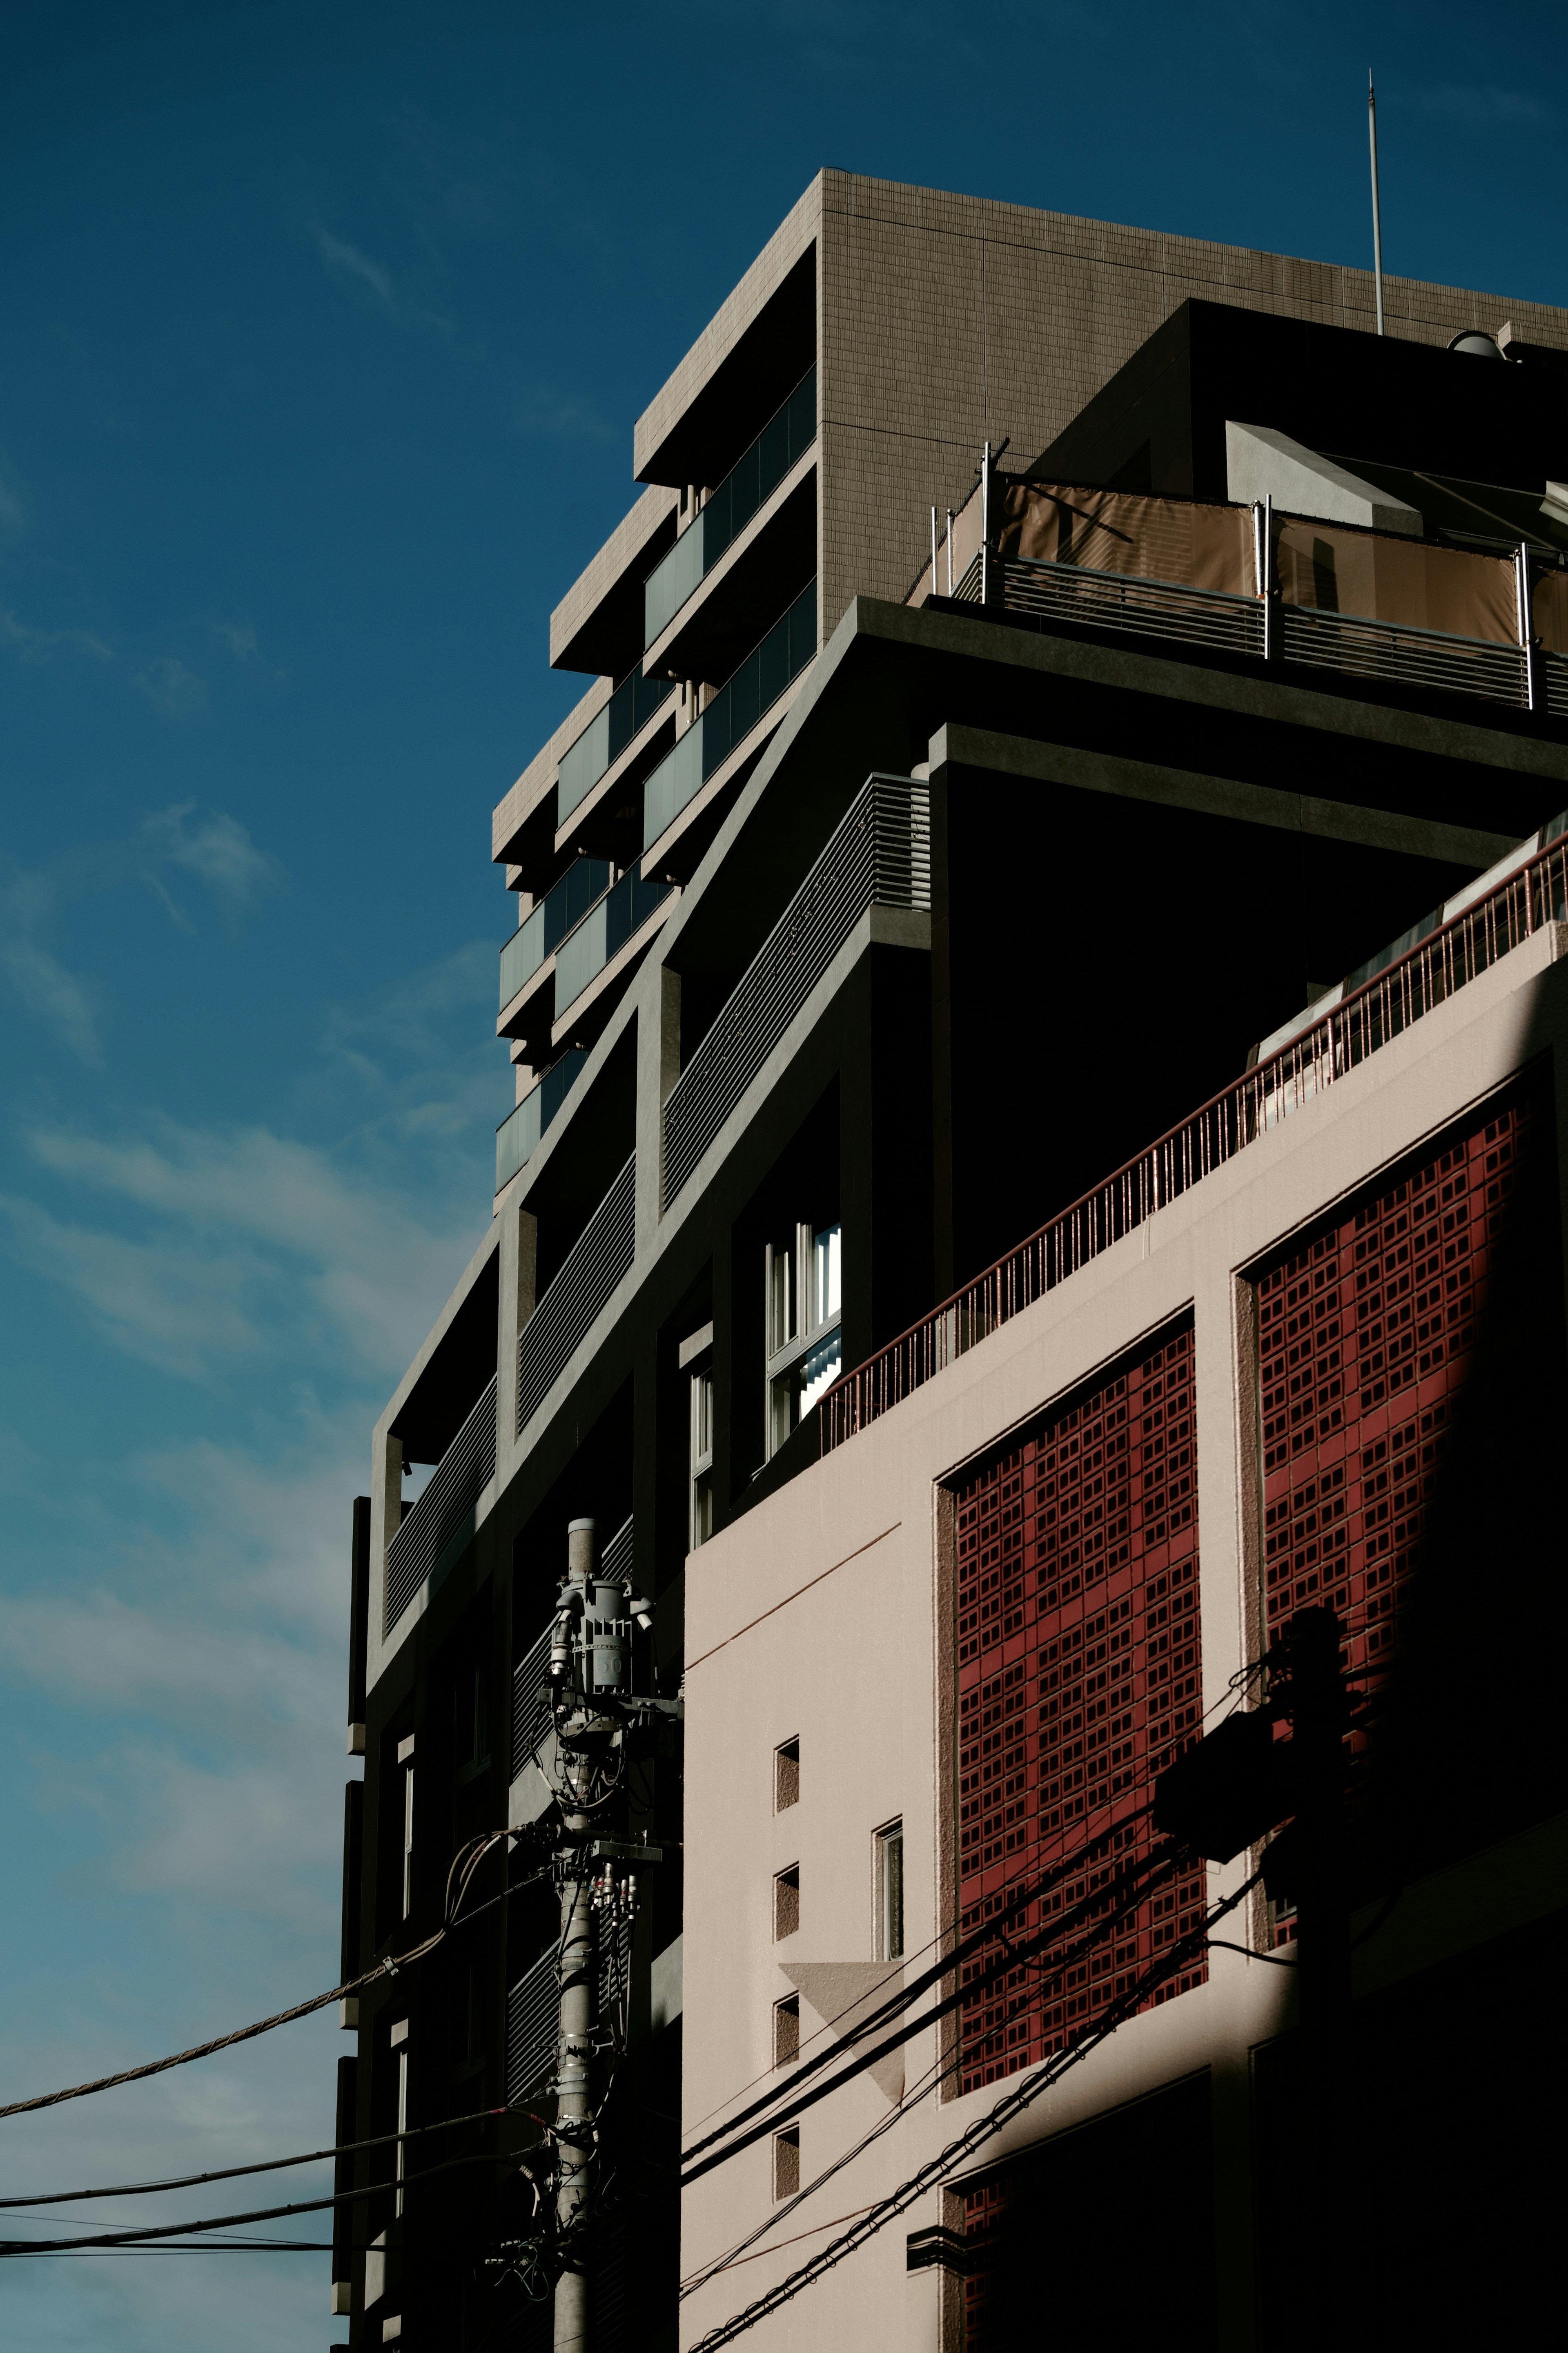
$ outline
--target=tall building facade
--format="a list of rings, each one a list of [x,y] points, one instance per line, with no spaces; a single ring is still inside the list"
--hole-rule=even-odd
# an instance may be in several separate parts
[[[1555,1806],[1535,1716],[1459,1693],[1481,1625],[1557,1622],[1542,1487],[1562,1385],[1562,1223],[1553,1077],[1568,754],[1568,312],[1391,280],[1380,340],[1366,275],[824,172],[637,423],[635,505],[553,613],[550,658],[595,681],[494,812],[492,851],[520,907],[500,957],[498,1024],[518,1073],[488,1231],[374,1431],[371,1493],[355,1509],[343,1980],[439,1939],[344,2002],[339,2142],[447,2128],[342,2158],[332,2297],[354,2346],[548,2342],[561,1903],[547,1855],[563,1814],[548,1660],[572,1525],[591,1521],[601,1588],[637,1601],[634,1680],[656,1709],[625,1745],[601,1885],[598,2179],[588,2269],[598,2343],[695,2346],[742,2333],[980,2347],[1119,2295],[1184,2346],[1288,2337],[1300,2181],[1291,1890],[1162,1839],[1148,1811],[1155,1778],[1229,1707],[1266,1691],[1268,1646],[1313,1600],[1341,1614],[1359,1692],[1354,1896],[1370,1907],[1354,2031],[1382,2052],[1368,2143],[1384,2164],[1408,2115],[1396,2055],[1471,2004],[1501,2020],[1539,1984]],[[1406,2295],[1407,2197],[1366,2295]],[[892,2198],[819,2280],[802,2261]]]

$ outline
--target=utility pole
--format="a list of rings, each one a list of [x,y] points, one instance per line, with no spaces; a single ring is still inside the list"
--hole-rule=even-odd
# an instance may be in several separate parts
[[[1380,337],[1384,332],[1381,239],[1380,204],[1375,104],[1372,70],[1369,67],[1368,91],[1370,156],[1373,239],[1376,332]]]
[[[657,1714],[679,1715],[679,1706],[631,1695],[633,1628],[649,1629],[652,1605],[596,1574],[595,1523],[580,1518],[568,1525],[568,1563],[552,1633],[551,1657],[561,1830],[554,1863],[561,1901],[555,2125],[557,2274],[554,2295],[553,2353],[588,2353],[593,2336],[593,2239],[599,2167],[596,2117],[600,2090],[602,1940],[612,1939],[636,1911],[637,1866],[660,1861],[659,1850],[635,1843],[626,1836],[620,1791],[628,1734],[635,1724]]]
[[[1339,1655],[1343,1629],[1331,1609],[1320,1605],[1297,1611],[1283,1630],[1297,1792],[1289,1868],[1299,1907],[1297,1980],[1300,2006],[1300,2133],[1307,2226],[1299,2240],[1305,2255],[1301,2282],[1307,2343],[1344,2347],[1355,2342],[1358,2288],[1354,2267],[1354,2232],[1339,2186],[1349,2172],[1345,2102],[1352,2011],[1344,1809],[1344,1737],[1350,1720]]]

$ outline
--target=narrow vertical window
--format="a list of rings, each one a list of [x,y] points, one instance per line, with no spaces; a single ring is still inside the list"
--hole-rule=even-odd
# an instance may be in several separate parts
[[[904,1952],[904,1915],[902,1831],[901,1820],[889,1824],[876,1833],[874,1846],[876,1907],[876,1958],[888,1961],[901,1959]]]
[[[773,2010],[773,2066],[778,2069],[792,2063],[797,2059],[800,2044],[800,2003],[798,1994],[775,2003]]]
[[[779,1813],[798,1802],[800,1791],[800,1743],[797,1737],[781,1745],[774,1752],[774,1810]]]
[[[395,2144],[395,2178],[396,2184],[395,2212],[399,2219],[404,2213],[404,2183],[405,2166],[405,2141],[401,2137],[408,2131],[408,2069],[409,2054],[407,2046],[408,2021],[405,2019],[392,2026],[390,2040],[396,2050],[397,2064],[397,2116],[396,2131],[400,2137]]]
[[[798,2194],[801,2180],[800,2130],[797,2124],[774,2135],[773,2143],[773,2195],[775,2201]]]
[[[410,1736],[399,1743],[397,1754],[403,1771],[403,1835],[402,1915],[406,1920],[413,1907],[413,1880],[415,1800],[414,1736]]]
[[[713,1382],[710,1364],[694,1372],[690,1377],[690,1549],[696,1549],[712,1535]]]
[[[776,1874],[774,1879],[773,1931],[775,1941],[782,1940],[796,1933],[800,1924],[800,1873],[798,1864]]]

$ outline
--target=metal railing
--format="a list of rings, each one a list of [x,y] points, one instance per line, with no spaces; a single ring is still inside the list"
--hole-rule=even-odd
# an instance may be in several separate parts
[[[540,2092],[555,2069],[559,2027],[560,1984],[557,1965],[558,1946],[552,1946],[532,1963],[508,1994],[507,2093],[509,2105],[519,2105]]]
[[[636,866],[622,875],[559,946],[555,968],[555,1018],[560,1018],[669,895],[674,886],[661,878],[645,881]]]
[[[816,437],[816,384],[815,364],[709,497],[700,511],[645,579],[645,649],[655,640],[698,588],[706,575]]]
[[[645,782],[643,849],[647,850],[816,656],[817,633],[816,581],[813,579],[743,660]]]
[[[821,1446],[825,1452],[874,1420],[967,1351],[1315,1099],[1551,921],[1568,919],[1568,839],[1561,836],[1392,964],[1354,989],[1239,1082],[1222,1092],[840,1382],[818,1406]]]
[[[1568,658],[1543,648],[1459,636],[1394,622],[1274,600],[1270,612],[1259,597],[1020,557],[990,558],[1001,579],[1003,610],[1085,626],[1156,637],[1165,640],[1427,689],[1462,692],[1517,708],[1541,708],[1558,717],[1568,717]],[[954,596],[979,601],[981,558],[975,557]]]
[[[587,796],[672,692],[675,681],[668,678],[645,679],[640,663],[623,680],[586,729],[558,759],[557,824],[561,824]]]
[[[1521,646],[1460,637],[1409,626],[1300,606],[1279,604],[1275,611],[1276,649],[1279,659],[1357,675],[1469,693],[1520,707],[1529,707],[1525,649]]]
[[[1264,653],[1264,606],[1258,598],[1152,579],[1018,557],[992,558],[1002,575],[1004,609],[1095,627],[1145,634],[1258,658]]]
[[[510,1990],[508,1998],[507,2099],[514,2106],[542,2094],[554,2075],[558,2051],[560,1992],[559,1944],[552,1945],[532,1963]],[[615,2021],[624,2042],[633,1926],[625,1921],[599,1938],[599,2014],[602,2021]]]
[[[584,1049],[568,1048],[536,1085],[514,1107],[496,1131],[496,1193],[500,1193],[532,1155],[561,1108],[587,1057]]]
[[[908,909],[931,908],[930,790],[922,781],[874,776],[868,781],[735,987],[669,1093],[664,1113],[664,1206],[671,1205],[861,914],[872,904]]]
[[[552,1627],[548,1624],[514,1671],[510,1778],[516,1781],[551,1726],[550,1695],[552,1690],[549,1671]]]
[[[519,1338],[517,1432],[521,1435],[635,1261],[635,1152],[626,1162],[524,1325]]]
[[[499,1009],[502,1011],[555,948],[609,887],[611,869],[607,860],[578,857],[506,941],[500,950]]]
[[[427,1578],[437,1584],[474,1527],[474,1509],[480,1493],[495,1474],[497,1437],[497,1379],[495,1375],[445,1452],[422,1493],[394,1534],[386,1547],[384,1635],[389,1634]]]

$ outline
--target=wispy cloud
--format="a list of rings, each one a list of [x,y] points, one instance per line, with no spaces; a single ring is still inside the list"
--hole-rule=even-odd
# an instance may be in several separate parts
[[[239,903],[281,882],[284,871],[279,861],[256,846],[244,824],[222,811],[192,821],[196,804],[188,801],[172,805],[144,820],[143,834],[156,857],[195,875],[206,887]]]
[[[519,401],[514,411],[514,420],[520,431],[547,438],[606,443],[616,438],[616,428],[581,396],[544,383],[532,386]]]
[[[132,684],[161,714],[179,721],[203,716],[208,706],[208,692],[205,681],[176,657],[160,657],[132,673]]]
[[[119,659],[114,649],[96,632],[79,628],[49,629],[24,623],[11,610],[0,610],[0,641],[13,648],[20,660],[31,666],[40,666],[62,653],[79,653],[103,664],[113,664]]]
[[[374,1177],[342,1167],[324,1151],[259,1130],[197,1131],[165,1121],[110,1139],[64,1127],[34,1127],[25,1138],[37,1163],[58,1179],[142,1216],[141,1230],[65,1220],[20,1196],[0,1199],[14,1256],[72,1293],[86,1314],[119,1348],[186,1379],[209,1379],[265,1352],[387,1374],[405,1363],[478,1236],[428,1230]]]
[[[55,892],[47,876],[16,871],[0,890],[0,970],[26,1010],[46,1022],[69,1051],[89,1066],[101,1062],[101,1050],[89,990],[44,944],[38,936],[55,912]]]
[[[455,332],[452,321],[421,302],[397,280],[390,268],[364,252],[361,248],[317,225],[312,231],[321,266],[337,284],[399,326],[423,328],[449,340]]]
[[[63,658],[79,657],[116,673],[162,715],[180,723],[204,715],[208,706],[208,691],[205,680],[178,657],[164,655],[142,660],[89,628],[51,628],[22,621],[13,610],[0,608],[0,644],[8,646],[26,667],[41,668]],[[0,536],[4,528],[4,487],[0,484]]]

